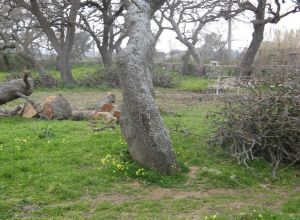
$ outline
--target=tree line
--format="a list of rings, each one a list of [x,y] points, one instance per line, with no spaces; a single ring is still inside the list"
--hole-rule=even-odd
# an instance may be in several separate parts
[[[70,61],[76,38],[84,40],[83,34],[79,37],[79,32],[84,32],[89,34],[97,48],[105,67],[110,68],[113,63],[113,54],[122,51],[121,44],[128,36],[129,29],[126,25],[124,17],[127,12],[126,5],[123,0],[57,0],[53,1],[41,0],[0,0],[0,21],[1,25],[0,36],[0,50],[18,48],[19,54],[31,63],[36,64],[35,53],[47,45],[57,54],[57,67],[60,72],[62,80],[69,85],[75,83],[71,70]],[[265,25],[276,22],[292,13],[299,12],[299,1],[288,2],[277,0],[273,1],[263,0],[248,1],[244,0],[168,0],[150,17],[158,29],[154,35],[154,46],[157,42],[164,30],[172,30],[176,35],[176,39],[186,46],[187,50],[183,58],[183,69],[187,69],[192,57],[196,63],[198,72],[201,73],[203,69],[203,58],[198,49],[203,29],[208,25],[219,20],[240,19],[247,16],[253,27],[252,40],[242,59],[240,66],[244,74],[249,74],[249,68],[253,63],[254,58],[263,40]]]

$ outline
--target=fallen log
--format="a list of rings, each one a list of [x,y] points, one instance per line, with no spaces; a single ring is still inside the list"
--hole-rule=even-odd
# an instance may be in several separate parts
[[[32,94],[32,90],[34,86],[34,82],[32,78],[28,78],[28,74],[25,74],[23,79],[17,79],[2,83],[0,83],[0,105],[1,105],[16,99],[21,98],[22,94],[24,96],[28,96]]]
[[[70,119],[72,116],[72,110],[70,105],[68,101],[60,94],[56,96],[50,96],[46,98],[45,103],[43,106],[42,113],[44,118],[45,117],[47,119],[59,119],[57,120],[64,119]]]
[[[93,110],[73,110],[72,113],[72,118],[70,119],[77,121],[84,120],[88,120],[92,119],[95,115],[96,112]]]

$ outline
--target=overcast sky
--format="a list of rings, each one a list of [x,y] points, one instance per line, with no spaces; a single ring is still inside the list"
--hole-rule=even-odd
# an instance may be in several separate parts
[[[232,48],[235,49],[241,50],[248,46],[251,40],[252,29],[252,25],[249,23],[238,22],[233,22],[232,35]],[[165,31],[162,35],[156,47],[158,51],[168,52],[175,49],[186,50],[186,47],[176,40],[176,35],[171,31]],[[287,17],[283,18],[279,23],[275,25],[271,24],[267,24],[265,31],[265,40],[268,40],[269,30],[274,28],[283,30],[300,29],[300,13],[296,14],[292,14]],[[226,41],[227,35],[227,24],[223,22],[218,24],[214,24],[207,28],[211,31],[215,30],[223,35]]]

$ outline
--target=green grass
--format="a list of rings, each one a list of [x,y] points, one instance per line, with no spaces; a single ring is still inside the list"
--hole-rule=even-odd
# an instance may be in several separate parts
[[[0,70],[0,82],[6,79],[6,74],[8,73],[5,72],[1,72]]]
[[[91,63],[92,64],[86,64],[74,65],[72,68],[72,72],[73,76],[76,80],[80,80],[81,79],[85,76],[88,75],[92,75],[94,74],[103,68],[103,66],[99,64],[95,64]],[[59,71],[55,70],[51,70],[50,72],[49,70],[49,74],[55,77],[55,78],[60,79],[60,75]]]
[[[203,92],[207,90],[209,85],[209,79],[205,77],[199,77],[187,76],[183,76],[185,77],[180,77],[179,82],[179,88],[185,91],[198,92]]]
[[[176,113],[165,113],[164,118],[167,126],[171,131],[171,137],[177,158],[181,165],[183,171],[187,171],[187,167],[197,167],[197,172],[193,178],[189,178],[186,172],[179,173],[172,176],[165,176],[142,167],[131,160],[127,151],[127,146],[121,135],[120,129],[109,130],[99,133],[92,132],[87,122],[29,120],[18,118],[0,118],[0,219],[18,219],[22,218],[39,219],[44,218],[53,219],[188,219],[197,216],[201,219],[233,219],[261,219],[260,215],[265,219],[300,219],[299,194],[294,194],[292,190],[300,184],[299,172],[291,168],[286,169],[276,181],[271,178],[271,167],[264,161],[258,161],[251,164],[252,170],[239,165],[220,151],[213,151],[207,148],[207,141],[213,129],[212,123],[205,115],[216,108],[213,104],[195,107],[176,107]],[[261,187],[266,186],[270,189],[276,189],[285,190],[291,194],[283,195]],[[282,201],[278,209],[273,209],[266,204],[276,204],[277,201]],[[241,208],[234,208],[237,202],[242,203]],[[212,190],[216,193],[205,194],[205,190]],[[188,196],[181,196],[190,191],[195,192]],[[202,190],[204,194],[197,195]],[[227,194],[228,189],[233,191]],[[256,193],[263,196],[257,197]],[[253,209],[258,210],[254,214]]]
[[[72,68],[72,73],[75,79],[78,80],[82,79],[84,76],[88,75],[92,75],[103,69],[103,66],[99,64],[89,63],[91,64],[82,64],[74,65]],[[48,70],[48,74],[49,74],[57,79],[60,79],[60,74],[58,70],[52,69],[53,70]],[[1,72],[0,70],[0,81],[2,81],[6,79],[6,76],[10,73],[8,72]],[[38,77],[38,73],[34,71],[31,71],[31,75],[34,77]]]

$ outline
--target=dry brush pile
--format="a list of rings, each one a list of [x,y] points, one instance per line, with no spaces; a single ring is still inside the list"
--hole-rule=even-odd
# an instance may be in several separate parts
[[[295,165],[299,164],[300,158],[300,74],[292,73],[258,73],[252,78],[251,82],[243,83],[244,88],[247,92],[241,96],[237,96],[224,99],[224,105],[218,115],[217,126],[217,131],[214,137],[213,142],[214,146],[220,146],[226,150],[241,163],[246,164],[251,160],[264,158],[272,164],[273,170],[273,177],[275,177],[280,164],[282,163]]]

